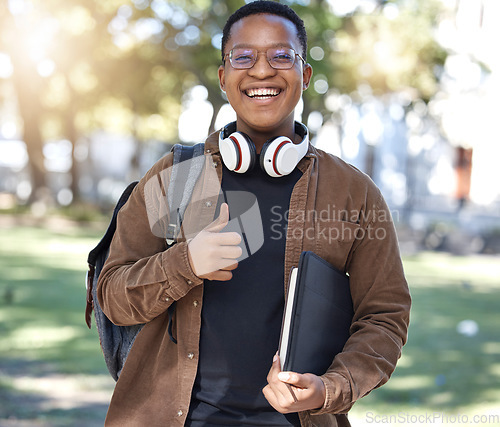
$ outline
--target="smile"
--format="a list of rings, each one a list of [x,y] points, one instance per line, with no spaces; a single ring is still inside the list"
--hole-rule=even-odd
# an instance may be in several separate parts
[[[248,97],[256,99],[269,99],[277,96],[281,93],[281,89],[271,88],[259,88],[257,89],[249,89],[245,91],[245,93]]]

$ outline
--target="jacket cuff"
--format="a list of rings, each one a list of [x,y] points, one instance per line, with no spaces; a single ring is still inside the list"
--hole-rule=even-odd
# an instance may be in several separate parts
[[[162,260],[162,265],[167,277],[167,282],[164,289],[174,300],[178,300],[185,296],[193,287],[200,285],[204,280],[195,275],[189,262],[188,253],[188,246],[187,242],[182,242],[174,245],[163,253]]]
[[[312,416],[316,415],[338,413],[345,413],[352,407],[351,390],[350,385],[347,379],[340,374],[336,373],[328,373],[320,377],[324,384],[325,385],[326,393],[325,401],[322,407],[316,410],[311,410],[310,413]]]

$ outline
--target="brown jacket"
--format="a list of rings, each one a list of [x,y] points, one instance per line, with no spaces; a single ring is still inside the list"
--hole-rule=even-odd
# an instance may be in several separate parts
[[[311,250],[350,275],[354,314],[350,337],[342,353],[335,358],[328,372],[321,377],[326,386],[326,404],[319,410],[300,413],[301,425],[306,426],[348,426],[347,413],[355,401],[387,381],[394,369],[406,339],[410,307],[410,294],[404,275],[396,236],[391,216],[380,192],[367,176],[341,160],[311,146],[306,157],[297,165],[303,174],[295,186],[290,200],[285,259],[285,292],[290,269],[297,264],[302,251]],[[116,386],[109,408],[106,422],[107,426],[182,426],[188,411],[191,393],[197,370],[203,291],[203,282],[191,270],[187,254],[187,242],[181,242],[166,250],[165,239],[154,235],[148,219],[151,200],[147,184],[172,165],[172,154],[159,160],[140,182],[119,214],[117,228],[108,259],[98,281],[98,299],[104,311],[113,322],[120,325],[147,323],[137,337]],[[216,134],[212,134],[205,143],[205,170],[194,188],[193,200],[201,200],[209,193],[210,181],[221,180],[222,170]],[[215,204],[210,201],[189,206],[186,211],[184,223],[205,226],[213,220]],[[177,300],[174,329],[178,344],[172,342],[167,331],[168,318],[167,308]]]

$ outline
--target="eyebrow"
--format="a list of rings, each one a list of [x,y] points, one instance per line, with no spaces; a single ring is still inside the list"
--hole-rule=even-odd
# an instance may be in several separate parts
[[[284,47],[289,48],[296,50],[295,49],[290,43],[275,43],[268,45],[265,47],[263,47],[263,49],[276,48]],[[259,49],[253,45],[245,43],[241,43],[241,44],[234,45],[231,49],[244,48]]]

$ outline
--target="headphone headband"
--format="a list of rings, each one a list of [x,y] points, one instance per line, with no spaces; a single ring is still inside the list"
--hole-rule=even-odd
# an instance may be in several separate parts
[[[236,132],[236,125],[237,127],[236,121],[233,121],[223,127],[219,135],[219,140],[228,138],[232,133]],[[306,126],[302,123],[295,121],[295,133],[299,135],[303,141],[308,134],[308,130]]]

